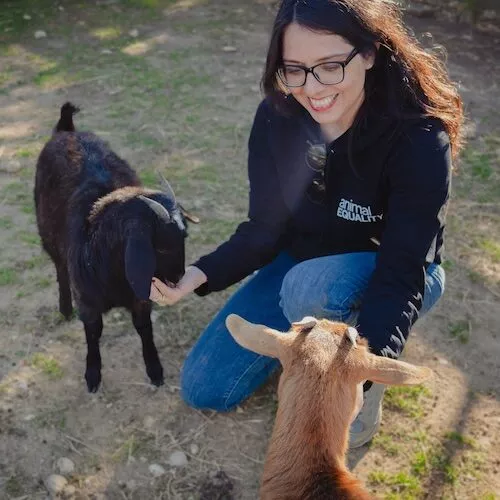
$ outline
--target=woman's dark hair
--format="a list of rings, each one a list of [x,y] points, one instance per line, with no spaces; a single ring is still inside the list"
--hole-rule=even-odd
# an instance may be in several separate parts
[[[364,54],[374,51],[378,42],[379,46],[373,68],[367,72],[365,86],[365,103],[368,107],[371,103],[388,116],[401,119],[411,116],[429,116],[441,120],[450,138],[452,153],[455,158],[462,145],[462,133],[463,111],[462,101],[443,64],[435,55],[427,52],[409,32],[403,23],[400,9],[393,0],[282,0],[273,26],[262,83],[265,94],[283,111],[290,107],[290,99],[285,99],[282,86],[277,77],[277,71],[282,64],[282,42],[285,28],[293,22],[317,32],[333,33],[342,37]],[[359,124],[361,117],[359,113],[353,128]]]

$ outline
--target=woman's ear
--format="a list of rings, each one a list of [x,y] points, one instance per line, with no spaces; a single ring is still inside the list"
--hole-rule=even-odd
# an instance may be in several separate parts
[[[380,46],[380,42],[375,42],[374,46],[371,47],[361,54],[364,60],[365,68],[367,70],[371,69],[374,65],[376,57],[378,51]]]

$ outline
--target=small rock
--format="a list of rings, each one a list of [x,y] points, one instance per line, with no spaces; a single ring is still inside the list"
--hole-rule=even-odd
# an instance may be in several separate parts
[[[126,488],[131,491],[135,490],[137,485],[136,481],[134,480],[130,480],[126,482]]]
[[[150,416],[146,416],[143,421],[143,426],[148,429],[152,428],[154,426],[155,420],[154,418]]]
[[[139,35],[139,31],[137,29],[133,29],[129,31],[129,34],[130,36],[135,38],[136,37]]]
[[[159,477],[165,474],[166,471],[165,470],[161,465],[157,464],[151,464],[148,469],[149,469],[149,472],[155,477]]]
[[[68,458],[64,457],[62,457],[57,460],[56,465],[56,466],[60,473],[65,475],[70,474],[74,471],[75,467],[74,462]]]
[[[64,11],[64,7],[61,5],[59,5],[58,8],[60,11]]]
[[[146,463],[147,460],[146,457],[142,456],[139,458],[139,461],[142,463]]]
[[[187,465],[188,463],[187,457],[185,453],[181,451],[175,451],[170,455],[168,460],[170,465],[174,467],[181,467]]]
[[[101,52],[101,54],[106,55],[112,54],[112,51],[109,49],[102,49]]]
[[[449,364],[448,360],[447,360],[443,358],[438,358],[438,363],[442,365],[447,365]]]
[[[113,405],[113,403],[111,402],[107,404],[106,403],[106,408],[108,408],[108,409],[112,407]]]
[[[153,324],[155,324],[161,315],[159,311],[152,311],[151,316],[151,320]]]
[[[26,421],[30,421],[34,419],[35,417],[35,415],[33,414],[29,414],[25,416],[23,420]]]
[[[236,409],[236,413],[243,414],[244,412],[244,411],[239,405]]]
[[[17,388],[22,391],[27,391],[28,389],[28,383],[27,385],[26,381],[21,380],[17,382]]]
[[[198,454],[199,450],[199,446],[197,444],[193,443],[190,446],[190,452],[193,456],[194,455]]]
[[[62,476],[55,474],[51,474],[45,481],[45,485],[47,489],[52,496],[56,496],[60,494],[64,489],[67,485],[67,479]]]
[[[237,50],[237,48],[233,46],[225,46],[221,49],[225,52],[236,52]]]
[[[63,498],[68,499],[69,499],[73,498],[76,493],[76,487],[72,485],[68,485],[64,488],[63,493]]]
[[[45,31],[41,30],[37,30],[34,34],[35,39],[47,38],[47,33]]]
[[[31,20],[33,18],[30,16],[31,15],[25,14],[23,15],[23,19],[27,20]]]

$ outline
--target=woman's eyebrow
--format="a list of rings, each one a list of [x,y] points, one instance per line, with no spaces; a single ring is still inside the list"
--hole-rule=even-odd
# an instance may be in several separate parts
[[[320,63],[327,60],[334,59],[341,59],[342,57],[346,57],[350,53],[346,52],[343,52],[343,53],[331,55],[321,58],[316,60],[316,63]],[[283,62],[286,63],[301,65],[305,65],[304,64],[303,62],[291,59],[283,59]]]

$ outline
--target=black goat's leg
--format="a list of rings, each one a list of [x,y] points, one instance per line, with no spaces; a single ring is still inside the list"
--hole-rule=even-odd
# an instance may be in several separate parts
[[[73,311],[72,304],[72,299],[70,285],[69,275],[66,264],[65,262],[59,262],[56,266],[57,279],[59,286],[59,309],[60,313],[64,316],[66,320],[70,320],[72,316]]]
[[[164,384],[163,368],[159,359],[158,353],[153,338],[153,331],[151,319],[151,303],[148,301],[137,301],[134,302],[132,310],[132,318],[135,329],[141,338],[143,354],[147,374],[154,385],[159,386]]]
[[[101,380],[101,358],[99,346],[99,343],[103,327],[102,315],[100,313],[90,312],[84,310],[80,312],[80,318],[84,324],[87,346],[87,353],[85,379],[87,383],[88,391],[93,393],[98,391]]]

